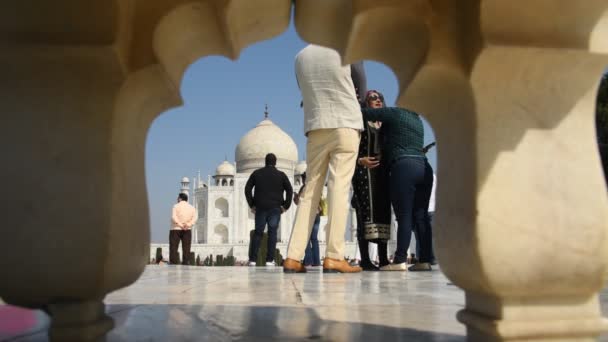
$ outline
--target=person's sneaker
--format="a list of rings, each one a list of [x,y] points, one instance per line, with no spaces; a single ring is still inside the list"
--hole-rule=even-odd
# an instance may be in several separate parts
[[[422,263],[417,263],[409,267],[408,270],[412,272],[425,271],[432,271],[432,269],[430,263],[426,262]]]
[[[390,264],[380,267],[380,270],[383,271],[407,271],[406,262],[401,262],[403,263],[399,263],[395,264],[395,263]]]
[[[250,266],[256,266],[256,262],[254,261],[249,261],[248,266],[252,267]]]
[[[267,261],[265,265],[268,266],[276,266],[275,262],[272,261],[270,262]]]

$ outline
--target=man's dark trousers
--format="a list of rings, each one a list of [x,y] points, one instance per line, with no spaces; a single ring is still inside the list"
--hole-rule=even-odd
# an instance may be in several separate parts
[[[192,237],[192,233],[190,229],[187,230],[170,230],[169,240],[170,244],[170,252],[169,258],[170,264],[179,264],[180,262],[178,251],[178,247],[181,240],[182,246],[182,264],[187,265],[190,257],[191,241]]]
[[[260,244],[263,237],[265,226],[268,225],[268,240],[266,261],[270,262],[274,261],[274,256],[277,240],[277,232],[280,221],[281,212],[281,208],[273,208],[275,209],[261,210],[256,210],[255,217],[255,230],[252,243],[252,248],[248,259],[255,262],[257,260],[257,256]]]

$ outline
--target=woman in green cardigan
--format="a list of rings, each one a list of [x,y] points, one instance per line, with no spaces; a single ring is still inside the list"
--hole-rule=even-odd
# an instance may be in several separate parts
[[[383,146],[381,162],[388,168],[390,198],[396,217],[398,225],[397,236],[397,247],[393,263],[382,267],[381,270],[392,271],[406,271],[407,252],[410,244],[413,224],[417,225],[420,233],[421,253],[418,263],[410,267],[409,271],[430,271],[430,252],[431,248],[430,225],[427,215],[414,215],[419,212],[428,210],[428,199],[425,178],[425,155],[423,151],[424,132],[421,117],[416,113],[405,109],[394,107],[386,107],[382,108],[363,108],[362,110],[365,121],[382,121]],[[413,222],[415,218],[422,222]]]

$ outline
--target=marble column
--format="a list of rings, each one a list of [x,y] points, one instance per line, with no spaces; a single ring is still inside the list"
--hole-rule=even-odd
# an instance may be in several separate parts
[[[398,104],[425,115],[433,127],[440,150],[435,229],[437,254],[443,272],[466,293],[466,307],[457,316],[466,327],[470,341],[541,341],[592,340],[608,328],[607,322],[601,315],[597,293],[605,284],[608,268],[608,200],[600,166],[594,127],[595,101],[600,76],[608,64],[606,32],[608,28],[608,2],[596,0],[581,3],[562,1],[542,1],[523,4],[505,1],[443,1],[327,2],[313,0],[296,2],[296,23],[299,33],[308,41],[333,47],[342,54],[345,64],[364,59],[378,60],[388,65],[398,78],[401,90]],[[312,20],[321,16],[327,21]]]
[[[170,94],[160,73],[154,68],[127,77],[121,68],[115,51],[110,47],[84,47],[20,45],[6,48],[0,58],[3,76],[0,82],[4,120],[1,129],[3,155],[9,155],[11,167],[1,170],[3,179],[10,179],[5,188],[7,198],[12,198],[3,207],[6,228],[0,232],[1,239],[6,242],[7,253],[0,259],[0,294],[7,303],[36,308],[44,308],[52,317],[50,337],[57,340],[87,340],[100,336],[113,325],[105,315],[102,301],[106,293],[125,286],[136,280],[148,261],[149,243],[148,213],[145,192],[143,155],[148,124],[170,101],[165,94]],[[156,102],[147,104],[145,110],[139,102],[149,100],[148,96],[157,96]]]
[[[60,341],[99,340],[114,324],[105,314],[103,300],[107,293],[130,284],[137,279],[148,262],[150,238],[144,167],[144,154],[147,131],[153,119],[166,110],[180,105],[179,86],[185,69],[198,58],[213,54],[236,58],[245,45],[280,34],[289,24],[291,0],[183,2],[91,1],[81,3],[67,0],[58,0],[32,8],[27,4],[15,3],[0,5],[2,11],[19,20],[5,20],[0,28],[1,56],[0,103],[3,117],[0,133],[2,155],[9,157],[0,174],[6,181],[2,211],[5,229],[0,231],[0,239],[5,242],[3,256],[0,261],[0,295],[6,303],[33,308],[42,308],[51,315],[50,339]]]

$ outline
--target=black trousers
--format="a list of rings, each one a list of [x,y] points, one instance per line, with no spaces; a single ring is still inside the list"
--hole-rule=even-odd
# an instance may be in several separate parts
[[[430,242],[428,238],[431,233],[429,228],[428,215],[428,206],[432,185],[432,178],[429,186],[425,181],[425,158],[413,156],[411,157],[407,156],[396,161],[391,165],[389,178],[391,202],[394,210],[398,226],[397,235],[397,247],[394,260],[395,264],[406,262],[407,258],[407,251],[409,247],[413,226],[417,227],[419,234],[421,249],[420,262],[429,262]]]
[[[436,258],[434,257],[431,219],[428,210],[434,179],[433,174],[434,172],[430,164],[425,159],[424,178],[423,183],[416,187],[416,192],[414,201],[413,218],[413,231],[415,235],[417,247],[415,251],[420,262],[432,262]]]
[[[170,230],[169,238],[170,250],[169,260],[171,264],[179,264],[180,262],[178,251],[178,247],[181,240],[182,246],[182,264],[187,265],[190,257],[191,242],[192,238],[192,234],[191,230]]]

